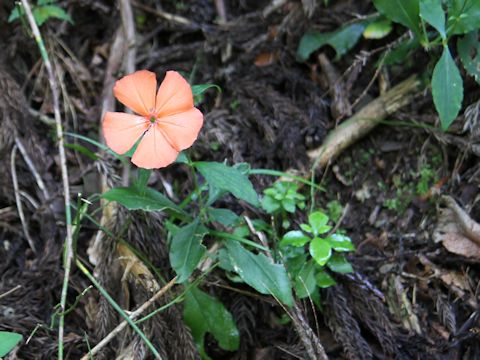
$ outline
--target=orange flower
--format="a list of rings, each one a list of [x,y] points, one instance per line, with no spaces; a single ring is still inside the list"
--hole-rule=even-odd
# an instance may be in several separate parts
[[[168,71],[156,94],[157,83],[155,74],[145,69],[126,76],[116,82],[113,90],[116,98],[123,104],[139,115],[116,112],[107,112],[104,117],[102,126],[105,139],[108,146],[114,151],[120,154],[126,153],[142,137],[140,142],[131,159],[133,163],[139,167],[148,169],[165,167],[175,161],[179,152],[191,146],[196,139],[203,124],[203,115],[198,109],[194,107],[192,91],[190,85],[178,72]]]

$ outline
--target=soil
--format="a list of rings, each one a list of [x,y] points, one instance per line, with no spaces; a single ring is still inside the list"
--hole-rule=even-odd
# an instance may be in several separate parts
[[[441,195],[451,195],[472,219],[480,219],[478,154],[471,150],[479,131],[464,128],[468,117],[461,115],[447,135],[438,130],[438,119],[428,90],[415,94],[415,100],[395,113],[315,176],[325,190],[315,196],[315,208],[326,209],[335,199],[346,209],[340,225],[353,240],[357,250],[348,257],[356,272],[335,277],[338,285],[320,291],[321,310],[308,300],[297,301],[309,325],[331,359],[480,359],[479,259],[452,253],[434,239]],[[292,170],[308,176],[312,164],[307,152],[316,148],[348,115],[332,116],[334,99],[324,81],[316,53],[303,62],[295,55],[301,36],[309,29],[332,31],[349,21],[375,12],[371,1],[338,0],[326,7],[322,1],[280,1],[281,5],[266,12],[277,1],[223,0],[161,1],[132,1],[136,32],[136,68],[153,70],[160,78],[171,69],[190,75],[194,84],[216,83],[223,91],[208,90],[199,105],[206,122],[190,154],[194,159],[249,163],[252,168]],[[19,332],[27,339],[7,359],[54,359],[57,355],[58,319],[55,315],[63,281],[62,253],[65,228],[61,172],[53,121],[53,105],[46,72],[28,28],[21,21],[7,23],[12,4],[0,4],[0,151],[2,158],[0,184],[0,330]],[[109,74],[109,60],[117,32],[123,28],[119,6],[104,0],[73,0],[58,2],[72,17],[74,25],[51,18],[41,28],[61,86],[62,117],[66,131],[98,139],[107,78],[118,79],[126,73],[122,62]],[[208,333],[204,346],[211,359],[309,359],[301,337],[277,303],[255,293],[247,286],[230,281],[218,268],[204,278],[200,288],[221,300],[232,314],[240,333],[240,346],[237,352],[224,351]],[[403,29],[397,27],[385,40],[362,40],[338,61],[329,46],[321,49],[345,85],[342,96],[353,106],[353,113],[391,87],[415,73],[421,77],[432,65],[428,55],[420,50],[403,63],[385,67],[378,75],[376,64],[384,48],[402,36]],[[65,332],[65,353],[67,359],[79,359],[119,323],[118,316],[77,268],[70,277]],[[121,207],[108,227],[144,255],[165,279],[172,278],[162,213],[128,212]],[[77,254],[123,308],[133,310],[152,295],[137,282],[123,278],[124,271],[113,255],[114,240],[103,242],[96,268],[86,252],[97,233],[97,224],[84,222],[77,243]],[[67,158],[72,194],[82,193],[83,199],[101,191],[102,177],[110,184],[121,184],[123,164],[89,144],[67,135]],[[189,329],[182,322],[182,304],[177,304],[148,321],[148,334],[163,352],[164,359],[200,359]],[[152,356],[133,332],[128,329],[96,355],[95,359],[146,359]],[[191,176],[181,164],[173,164],[150,179],[149,185],[164,192],[169,184],[180,199],[192,185]],[[228,198],[223,205],[245,215],[270,221],[266,214]],[[45,195],[14,142],[19,139],[44,182],[49,196]],[[479,99],[479,86],[465,76],[464,109]],[[276,179],[268,176],[251,177],[259,194]],[[12,177],[16,175],[26,224],[19,218]],[[175,297],[176,289],[158,302],[162,306]],[[292,220],[296,225],[306,219],[299,211]],[[169,21],[158,11],[182,17]],[[94,159],[76,145],[81,145],[95,153]],[[100,211],[91,215],[99,221]],[[96,203],[89,210],[101,210]]]

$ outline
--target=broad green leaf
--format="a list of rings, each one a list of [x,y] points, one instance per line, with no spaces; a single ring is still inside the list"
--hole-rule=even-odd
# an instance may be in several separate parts
[[[480,44],[479,31],[475,30],[467,34],[463,38],[458,39],[457,44],[457,49],[462,63],[464,67],[468,74],[474,78],[476,82],[480,84]]]
[[[423,19],[437,30],[440,34],[443,39],[447,38],[446,37],[445,26],[445,15],[444,11],[442,7],[442,0],[420,0],[420,15]]]
[[[315,273],[316,265],[313,261],[308,261],[310,262],[304,263],[302,267],[298,273],[295,278],[295,282],[294,286],[296,295],[300,299],[310,296],[315,291],[316,287]]]
[[[422,38],[420,26],[419,11],[419,0],[373,0],[373,2],[378,11],[384,15],[388,18],[393,21],[401,24],[407,27],[420,38]]]
[[[320,211],[318,211],[311,213],[308,218],[309,224],[311,227],[315,236],[328,232],[331,228],[331,226],[327,225],[327,224],[329,220],[328,216],[324,213]]]
[[[450,0],[447,2],[448,6],[448,20],[447,25],[448,33],[453,35],[456,34],[464,34],[479,28],[480,20],[480,0]]]
[[[314,238],[311,242],[309,251],[314,260],[321,266],[325,265],[329,260],[332,254],[332,248],[330,244],[326,240],[319,238]]]
[[[282,265],[273,263],[269,258],[262,254],[255,255],[241,246],[237,241],[226,241],[225,245],[232,264],[235,270],[246,283],[251,286],[259,292],[263,294],[271,295],[287,306],[293,306],[293,298],[291,290],[291,285],[285,269]]]
[[[204,234],[198,233],[199,227],[199,221],[195,219],[195,221],[179,229],[172,238],[169,255],[171,265],[177,274],[178,276],[177,282],[181,283],[188,279],[205,253],[206,249],[201,243]]]
[[[161,193],[153,189],[149,188],[139,189],[133,186],[134,187],[124,187],[114,188],[102,194],[102,198],[111,201],[116,201],[130,210],[136,210],[140,209],[146,211],[159,211],[169,209],[182,213],[184,212],[174,203]]]
[[[195,287],[192,287],[185,293],[184,318],[185,322],[191,330],[194,339],[201,352],[205,354],[204,345],[204,337],[207,332],[211,334],[217,340],[220,347],[225,350],[234,351],[238,349],[240,338],[239,332],[231,314],[220,301]]]
[[[280,243],[280,246],[284,247],[290,245],[296,247],[302,247],[311,240],[310,238],[301,231],[297,230],[293,230],[286,233],[283,237]]]
[[[297,52],[298,57],[302,60],[306,60],[312,53],[325,45],[330,45],[336,50],[336,59],[338,59],[342,56],[349,50],[354,47],[360,38],[366,26],[366,23],[357,23],[349,25],[343,27],[338,30],[331,32],[321,33],[317,31],[310,31],[302,36]]]
[[[354,251],[356,249],[355,248],[350,238],[347,236],[335,233],[325,239],[325,240],[329,242],[331,246],[335,251],[342,252]]]
[[[220,87],[218,85],[214,84],[200,84],[196,85],[191,85],[193,97],[201,94],[210,88],[214,88],[218,90],[220,92],[222,91]]]
[[[221,190],[227,191],[231,193],[236,197],[258,207],[259,203],[257,194],[254,189],[252,184],[246,175],[242,173],[239,169],[234,168],[218,162],[197,162],[193,164],[199,171],[209,184]]]
[[[237,222],[238,218],[239,218],[237,214],[236,214],[232,211],[228,209],[220,208],[208,208],[208,213],[211,218],[215,221],[225,226],[231,226]]]
[[[33,14],[36,21],[39,27],[46,21],[50,18],[56,18],[67,21],[73,24],[73,22],[70,16],[63,9],[56,5],[46,5],[44,6],[38,6],[33,9]]]
[[[326,272],[323,270],[322,270],[318,272],[315,277],[317,286],[319,286],[321,288],[327,288],[336,284],[335,280]]]
[[[363,33],[363,37],[367,39],[381,39],[387,36],[392,30],[392,24],[390,20],[384,18],[380,18],[369,24],[365,29]]]
[[[0,331],[0,357],[2,357],[8,354],[22,339],[22,335],[17,333],[4,331]]]
[[[447,46],[445,46],[441,57],[435,66],[432,77],[432,93],[435,106],[440,118],[442,129],[446,131],[458,114],[463,100],[463,83],[458,69],[453,59]]]
[[[352,273],[353,269],[351,265],[348,261],[343,255],[337,254],[333,254],[327,263],[327,267],[331,270],[335,272],[342,273]]]
[[[281,205],[281,203],[270,196],[267,195],[262,198],[261,203],[262,208],[268,213],[271,214],[275,212],[280,209]]]

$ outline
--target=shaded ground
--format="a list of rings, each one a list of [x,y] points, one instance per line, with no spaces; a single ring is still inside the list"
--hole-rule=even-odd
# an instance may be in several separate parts
[[[316,196],[317,206],[324,209],[334,199],[348,209],[341,225],[353,239],[357,249],[350,259],[357,273],[338,277],[338,285],[321,292],[323,310],[314,309],[309,301],[299,302],[331,359],[480,359],[478,296],[479,272],[478,259],[452,254],[433,240],[437,220],[438,194],[451,194],[473,219],[478,219],[478,159],[470,149],[475,140],[474,132],[459,133],[465,122],[464,116],[454,126],[455,139],[416,124],[433,125],[436,119],[430,96],[425,92],[416,95],[416,101],[393,116],[394,124],[382,125],[346,152],[316,179],[328,190]],[[208,91],[200,107],[206,115],[204,128],[192,154],[197,159],[250,163],[253,168],[296,169],[305,174],[311,166],[306,151],[318,146],[336,123],[330,112],[331,96],[321,84],[319,67],[314,57],[304,64],[295,57],[299,39],[310,27],[330,31],[357,16],[374,12],[369,1],[338,1],[327,8],[318,4],[309,18],[300,1],[289,1],[265,16],[268,1],[230,1],[226,10],[226,23],[219,25],[220,16],[212,1],[198,0],[188,2],[164,1],[162,10],[189,19],[188,25],[166,20],[155,11],[156,1],[133,2],[137,29],[137,69],[147,68],[161,75],[171,68],[188,74],[194,69],[193,83],[218,83],[223,92]],[[1,52],[0,57],[0,151],[3,155],[0,202],[0,296],[18,285],[22,287],[0,299],[0,330],[17,331],[27,337],[38,327],[28,345],[23,345],[10,358],[51,359],[56,357],[56,327],[49,329],[60,294],[62,278],[61,255],[64,230],[60,173],[53,129],[48,119],[37,117],[29,108],[52,117],[52,109],[47,80],[34,43],[20,23],[7,24],[10,4],[0,5]],[[122,25],[118,8],[105,1],[76,0],[68,2],[67,8],[75,22],[74,26],[54,20],[41,27],[60,76],[66,130],[98,139],[105,71],[116,30]],[[306,358],[303,346],[292,326],[281,324],[282,308],[269,301],[229,289],[250,290],[228,281],[220,270],[207,276],[203,288],[218,297],[232,313],[241,334],[240,350],[234,354],[220,349],[213,338],[207,338],[206,350],[213,359],[283,359]],[[388,67],[362,96],[376,70],[374,50],[402,35],[394,33],[383,42],[363,41],[333,66],[344,76],[351,104],[362,95],[356,109],[379,95],[382,82],[395,84],[414,73],[421,74],[430,63],[424,54],[415,54],[409,63]],[[66,348],[69,359],[79,359],[92,345],[103,338],[117,323],[116,315],[94,289],[89,291],[66,317]],[[166,279],[172,277],[160,214],[126,213],[121,210],[111,227],[146,255]],[[190,359],[198,357],[188,329],[181,322],[181,307],[176,305],[147,325],[154,342],[165,349],[165,358]],[[111,158],[104,157],[94,161],[72,147],[67,151],[72,191],[87,196],[100,191],[100,176],[105,174],[111,183],[118,183],[122,167]],[[30,248],[17,213],[12,183],[11,154],[15,136],[19,135],[45,183],[51,199],[46,201],[25,161],[18,154],[14,166],[19,182],[30,236],[37,249],[36,255]],[[109,258],[111,242],[105,242],[97,275],[112,294],[122,298],[123,286],[130,287],[131,298],[122,305],[126,308],[144,302],[150,295],[131,281],[126,286],[117,262]],[[171,184],[180,198],[191,181],[181,166],[173,165],[154,179],[152,186],[162,190],[163,184]],[[144,345],[129,332],[106,348],[97,358],[114,359],[116,350],[132,345],[133,358],[148,358]],[[90,284],[77,270],[71,278],[69,298],[70,304]],[[86,223],[78,243],[79,256],[87,262],[86,249],[97,227]],[[465,105],[478,100],[479,89],[467,81]],[[259,175],[253,180],[259,192],[273,180]],[[116,71],[112,76],[119,79],[124,72]],[[326,49],[327,57],[333,58],[333,51]],[[236,209],[251,214],[254,209]]]

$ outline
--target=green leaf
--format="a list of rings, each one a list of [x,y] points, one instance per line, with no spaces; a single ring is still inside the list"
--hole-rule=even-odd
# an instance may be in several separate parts
[[[337,254],[333,254],[327,263],[327,267],[331,270],[338,273],[351,273],[354,271],[351,265],[348,261],[343,255]]]
[[[12,22],[20,17],[20,13],[19,8],[21,5],[16,5],[11,12],[7,21],[10,23],[11,22]],[[23,14],[23,9],[22,12]]]
[[[354,251],[355,247],[352,242],[350,238],[347,236],[335,233],[325,239],[327,241],[328,241],[331,246],[335,251],[342,252]]]
[[[332,254],[332,248],[330,244],[326,240],[319,238],[314,238],[311,242],[309,251],[314,260],[321,266],[325,265],[329,260]]]
[[[63,9],[56,5],[47,5],[45,6],[40,6],[33,9],[33,14],[36,21],[39,27],[46,21],[50,18],[56,18],[67,21],[73,24],[73,22],[71,18]]]
[[[318,272],[315,277],[317,286],[319,286],[321,288],[327,288],[336,284],[335,280],[326,272],[323,270],[322,270]]]
[[[177,274],[178,276],[177,282],[181,283],[187,280],[194,270],[205,253],[206,249],[201,243],[204,233],[198,233],[199,227],[199,222],[198,219],[193,222],[179,229],[172,238],[169,255],[171,265]]]
[[[192,85],[192,92],[193,96],[197,96],[200,95],[210,88],[215,88],[220,92],[222,92],[221,88],[218,85],[214,84],[199,84],[197,85]]]
[[[449,34],[464,34],[479,28],[480,10],[480,1],[476,0],[451,0],[447,2],[448,6],[448,21],[447,26]]]
[[[298,57],[302,60],[307,60],[312,53],[325,45],[330,45],[336,50],[336,59],[338,59],[342,56],[349,50],[354,47],[360,38],[366,26],[366,23],[355,23],[343,27],[338,30],[331,32],[321,33],[317,31],[310,31],[302,36],[297,52]]]
[[[439,32],[443,40],[446,38],[445,25],[445,14],[443,9],[441,0],[420,0],[419,11],[420,17],[422,18]]]
[[[239,216],[232,211],[228,209],[220,208],[208,208],[208,213],[211,218],[215,221],[223,225],[228,227],[234,225],[237,221]]]
[[[161,211],[167,209],[173,210],[179,213],[183,213],[183,210],[161,193],[151,188],[146,188],[141,190],[136,187],[120,187],[118,188],[114,188],[102,194],[102,198],[111,201],[116,201],[130,210],[136,210],[140,209],[146,211]]]
[[[295,282],[294,286],[297,297],[300,299],[310,296],[315,291],[316,287],[315,273],[316,265],[313,261],[308,261],[310,262],[304,263],[302,267],[295,278]]]
[[[281,205],[281,203],[270,196],[267,195],[262,198],[261,203],[262,208],[268,213],[271,214],[275,213],[276,211],[280,209]]]
[[[474,78],[476,82],[480,84],[480,44],[479,31],[477,30],[469,33],[464,36],[457,41],[457,49],[462,63],[464,67],[468,74]]]
[[[196,162],[194,165],[206,180],[210,184],[218,189],[227,191],[231,193],[236,197],[249,203],[257,207],[259,206],[258,196],[254,189],[252,184],[246,175],[245,175],[238,169],[231,167],[219,162]]]
[[[79,144],[66,143],[63,145],[67,148],[71,149],[88,157],[92,160],[94,161],[98,160],[98,157],[94,152],[87,148]]]
[[[458,69],[453,59],[447,46],[445,46],[441,57],[435,66],[432,77],[432,90],[433,100],[437,111],[440,117],[442,129],[446,131],[458,114],[463,100],[463,83]]]
[[[0,357],[2,357],[8,354],[22,339],[22,335],[17,333],[12,332],[0,331]]]
[[[363,33],[364,38],[369,39],[381,39],[387,36],[392,30],[392,24],[390,20],[388,19],[380,18],[369,24],[365,29]]]
[[[222,349],[230,351],[234,351],[238,349],[240,340],[239,332],[234,321],[232,316],[222,303],[218,300],[195,287],[191,287],[189,291],[186,292],[185,297],[184,318],[185,322],[190,328],[194,339],[201,352],[204,353],[204,337],[207,332],[212,334]]]
[[[232,264],[235,270],[246,283],[262,294],[272,295],[281,302],[288,306],[293,306],[293,298],[291,290],[291,285],[284,266],[279,264],[274,264],[271,260],[262,254],[255,255],[241,246],[237,241],[226,241],[225,245]]]
[[[380,64],[387,65],[391,65],[400,63],[405,65],[405,60],[409,58],[410,53],[418,48],[420,44],[418,38],[414,37],[403,41],[397,46],[391,50],[387,50],[386,55],[379,60],[376,64],[377,68]]]
[[[417,37],[422,38],[422,34],[419,23],[420,22],[419,15],[419,0],[373,0],[373,2],[378,11],[384,15],[388,18],[393,21],[401,24],[407,27],[414,32]]]
[[[150,178],[152,171],[151,169],[147,169],[139,168],[138,170],[137,177],[134,181],[134,185],[140,192],[145,189],[147,188],[149,178]]]
[[[280,243],[280,246],[284,247],[290,245],[296,247],[301,247],[308,243],[311,239],[301,231],[297,230],[293,230],[286,233],[283,237]]]
[[[328,232],[331,228],[332,227],[327,225],[329,218],[326,214],[320,211],[316,211],[316,212],[311,213],[308,218],[309,219],[309,223],[312,229],[315,236]]]

